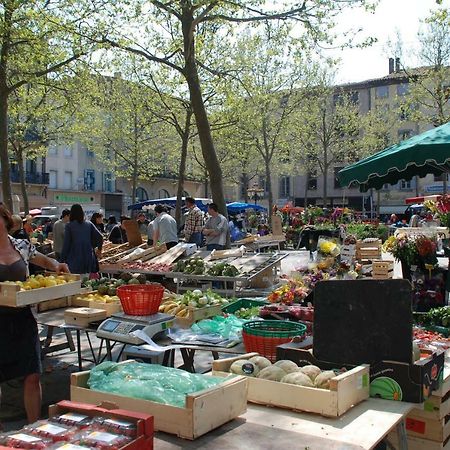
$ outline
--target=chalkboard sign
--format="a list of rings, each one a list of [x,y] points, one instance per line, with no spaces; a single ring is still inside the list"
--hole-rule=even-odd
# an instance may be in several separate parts
[[[412,292],[410,283],[406,280],[334,280],[317,283],[314,294],[314,334],[313,353],[317,359],[344,365],[349,364],[374,363],[385,360],[412,363],[412,327],[413,321],[411,301]]]

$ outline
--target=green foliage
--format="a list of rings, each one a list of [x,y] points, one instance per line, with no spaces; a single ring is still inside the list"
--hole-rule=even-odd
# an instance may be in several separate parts
[[[365,224],[354,223],[346,225],[347,234],[354,235],[357,239],[362,240],[369,238],[376,238],[381,239],[383,243],[388,238],[389,232],[388,226],[382,225],[377,225]]]

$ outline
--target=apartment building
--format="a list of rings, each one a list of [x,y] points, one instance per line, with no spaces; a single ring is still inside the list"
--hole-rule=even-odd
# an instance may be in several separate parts
[[[443,187],[442,178],[431,175],[421,178],[415,178],[409,181],[401,181],[395,185],[386,185],[379,191],[370,191],[362,194],[357,187],[351,188],[342,188],[337,178],[338,171],[347,165],[346,163],[337,163],[328,174],[328,206],[347,206],[357,210],[366,212],[379,210],[380,214],[402,213],[405,209],[405,198],[442,193]],[[389,58],[389,73],[385,77],[336,86],[336,92],[343,92],[350,93],[352,99],[359,107],[361,114],[366,114],[374,108],[397,110],[399,104],[404,96],[408,94],[408,79],[404,72],[400,70],[399,62]],[[323,177],[312,173],[297,176],[289,175],[274,176],[272,182],[276,202],[280,207],[289,202],[297,206],[312,204],[323,206]],[[406,114],[400,112],[398,126],[393,130],[391,138],[392,142],[398,142],[425,131],[433,127],[431,123],[419,123],[411,121]],[[260,180],[263,188],[265,180]]]

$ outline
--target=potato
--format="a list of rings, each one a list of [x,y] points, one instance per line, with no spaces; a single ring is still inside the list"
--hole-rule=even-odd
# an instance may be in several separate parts
[[[305,374],[314,382],[317,376],[322,372],[320,368],[316,366],[312,365],[306,365],[308,366],[304,366],[299,369],[301,372]]]
[[[289,360],[280,360],[275,363],[275,366],[279,367],[285,371],[286,373],[290,373],[298,371],[299,367],[293,362]]]
[[[300,371],[296,371],[298,372],[293,372],[286,375],[281,381],[282,383],[286,383],[296,385],[308,387],[314,387],[314,385],[309,376]]]
[[[273,364],[267,358],[260,356],[255,356],[249,359],[249,361],[253,363],[261,370],[267,367],[269,367]]]
[[[315,386],[319,388],[325,389],[329,389],[330,387],[330,380],[336,376],[335,372],[333,371],[324,371],[316,377],[315,382]]]
[[[274,381],[281,381],[282,378],[287,375],[287,374],[284,370],[274,365],[262,369],[257,377],[258,378]]]

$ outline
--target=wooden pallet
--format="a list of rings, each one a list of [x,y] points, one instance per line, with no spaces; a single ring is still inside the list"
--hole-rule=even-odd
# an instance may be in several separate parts
[[[372,277],[375,279],[392,279],[394,272],[394,261],[386,260],[373,260],[372,263]]]

